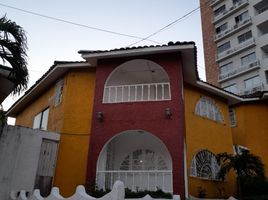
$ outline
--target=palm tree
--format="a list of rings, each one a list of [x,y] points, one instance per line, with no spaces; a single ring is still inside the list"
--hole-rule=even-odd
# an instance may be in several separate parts
[[[22,28],[14,22],[6,18],[4,15],[0,20],[0,56],[2,60],[0,64],[0,77],[5,78],[14,83],[13,94],[20,94],[20,92],[27,88],[28,80],[28,74],[26,57],[27,43],[26,45],[27,40],[25,32]]]
[[[218,177],[220,180],[224,180],[226,175],[230,170],[234,170],[236,174],[237,182],[237,191],[238,197],[242,197],[242,191],[241,184],[242,186],[242,181],[247,180],[251,178],[259,178],[265,180],[265,174],[264,165],[259,157],[252,154],[247,150],[241,150],[243,151],[239,154],[234,154],[236,155],[225,153],[221,153],[217,155],[217,159],[220,164],[221,167],[219,172],[218,173]]]

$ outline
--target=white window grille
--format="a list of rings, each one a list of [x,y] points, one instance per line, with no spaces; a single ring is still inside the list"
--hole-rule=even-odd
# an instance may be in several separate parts
[[[57,82],[56,85],[55,91],[54,106],[55,106],[59,105],[62,101],[62,97],[63,89],[64,82],[65,81],[61,80]]]
[[[43,111],[39,113],[34,117],[33,124],[33,129],[36,129],[47,130],[48,118],[49,112],[49,108],[48,108]]]
[[[129,102],[150,101],[160,101],[169,100],[171,99],[170,90],[170,83],[168,82],[163,82],[165,83],[161,83],[139,84],[123,85],[113,86],[105,86],[104,91],[103,99],[103,103],[112,103]]]
[[[217,175],[220,169],[220,167],[218,163],[215,155],[211,152],[207,150],[201,150],[194,156],[191,162],[190,172],[190,176],[197,177],[204,179],[213,180],[218,180],[217,177]]]
[[[115,170],[113,165],[112,166],[107,159],[106,166],[106,170],[97,170],[96,182],[98,187],[105,190],[107,189],[111,189],[113,185],[116,180],[120,180],[124,182],[125,187],[133,191],[146,190],[155,191],[153,190],[161,189],[166,192],[172,192],[172,170],[168,166],[168,165],[161,155],[149,149],[137,149],[124,157],[120,165],[119,164],[119,169]]]
[[[120,168],[120,170],[167,170],[168,168],[165,161],[161,156],[162,155],[157,155],[154,151],[147,149],[139,149],[126,156],[122,162]]]
[[[195,109],[195,114],[199,115],[200,116],[205,117],[212,120],[223,123],[224,121],[224,119],[218,107],[214,101],[213,100],[206,97],[201,97],[197,103]]]

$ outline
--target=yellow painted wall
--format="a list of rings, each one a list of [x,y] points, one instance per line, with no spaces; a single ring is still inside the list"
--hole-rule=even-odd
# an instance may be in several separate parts
[[[81,184],[85,184],[88,151],[91,123],[95,85],[95,69],[76,69],[68,72],[64,77],[63,99],[61,103],[55,107],[53,103],[53,96],[55,92],[55,85],[52,86],[17,116],[16,121],[16,125],[20,125],[30,127],[32,127],[34,116],[49,106],[49,111],[48,130],[57,132],[61,134],[56,170],[54,180],[54,185],[60,188],[61,195],[66,197],[73,194],[77,185]]]
[[[265,102],[258,102],[243,104],[238,105],[234,107],[235,111],[236,119],[236,125],[233,129],[232,127],[234,144],[242,145],[250,149],[250,152],[260,157],[265,165],[266,171],[266,177],[268,174],[268,101]]]
[[[189,194],[193,196],[198,196],[198,187],[202,187],[206,190],[207,196],[205,197],[220,197],[219,189],[224,188],[224,195],[227,197],[234,195],[235,189],[235,184],[234,177],[230,175],[227,177],[227,181],[223,182],[217,181],[206,180],[195,177],[190,177],[190,171],[191,161],[195,154],[201,150],[208,150],[215,154],[225,152],[233,153],[232,144],[232,136],[231,129],[229,125],[229,121],[228,106],[224,101],[220,99],[216,99],[210,96],[205,92],[186,85],[184,88],[185,117],[186,125],[186,147],[187,163],[188,185]],[[219,108],[224,118],[224,123],[220,123],[195,114],[195,107],[198,100],[203,96],[208,97],[214,100]]]

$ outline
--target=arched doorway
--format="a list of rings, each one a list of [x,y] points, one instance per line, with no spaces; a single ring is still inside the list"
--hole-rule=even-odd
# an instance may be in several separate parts
[[[99,189],[111,189],[115,180],[120,180],[124,182],[125,188],[135,191],[146,190],[154,191],[160,189],[166,192],[172,192],[173,188],[172,181],[172,159],[164,143],[160,139],[148,132],[141,130],[128,130],[114,136],[110,141],[109,140],[103,148],[99,156],[97,164],[96,180],[96,184]]]

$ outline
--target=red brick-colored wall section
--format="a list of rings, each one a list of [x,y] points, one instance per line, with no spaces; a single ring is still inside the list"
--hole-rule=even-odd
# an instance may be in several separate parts
[[[203,42],[204,50],[205,63],[206,75],[206,81],[217,86],[219,86],[218,80],[219,68],[219,67],[215,60],[217,52],[217,47],[214,41],[215,28],[214,27],[213,22],[212,24],[213,11],[210,5],[211,0],[200,0],[201,19],[202,23]]]
[[[171,155],[173,164],[173,190],[175,194],[180,194],[184,200],[184,171],[183,146],[185,135],[184,110],[182,98],[182,67],[180,55],[176,54],[169,54],[167,55],[163,55],[139,57],[137,59],[147,59],[153,61],[163,67],[169,76],[171,85],[171,94],[172,100],[168,101],[120,103],[104,104],[102,102],[104,84],[110,73],[118,66],[126,61],[133,59],[134,58],[122,59],[117,59],[103,60],[98,63],[96,77],[96,89],[93,112],[95,116],[93,118],[89,153],[87,182],[90,184],[95,178],[97,159],[102,149],[108,140],[118,133],[128,130],[142,129],[153,134],[162,140]],[[164,114],[165,108],[171,108],[172,114],[172,119],[166,119]],[[104,115],[104,122],[97,122],[96,115],[100,110]]]

